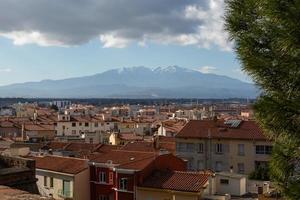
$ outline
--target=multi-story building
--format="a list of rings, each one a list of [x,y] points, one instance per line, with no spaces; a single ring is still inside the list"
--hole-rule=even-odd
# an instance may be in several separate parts
[[[56,123],[54,124],[55,126],[56,136],[60,138],[84,138],[85,134],[89,134],[90,138],[94,140],[98,140],[100,142],[105,142],[103,141],[105,137],[100,137],[107,131],[116,130],[117,128],[117,124],[114,120],[104,119],[100,116],[72,116],[68,114],[59,114]],[[96,142],[90,141],[90,143],[94,143]]]
[[[137,186],[143,182],[143,180],[151,174],[153,170],[186,170],[186,163],[181,159],[169,154],[160,155],[153,152],[140,152],[134,151],[114,150],[107,153],[101,154],[93,159],[89,162],[90,168],[90,172],[91,200],[132,200],[136,199],[136,192]]]
[[[90,199],[89,176],[89,170],[87,160],[75,158],[55,156],[46,156],[42,157],[33,157],[36,161],[36,172],[37,184],[39,192],[42,196],[51,197],[58,200],[68,199],[79,200],[86,200]]]
[[[190,120],[176,136],[176,154],[180,157],[186,159],[188,162],[188,168],[192,170],[211,169],[218,171],[233,171],[237,173],[241,173],[248,174],[260,166],[265,167],[269,161],[272,148],[272,142],[267,139],[263,134],[262,131],[257,124],[253,121],[230,120],[226,121],[220,120]]]

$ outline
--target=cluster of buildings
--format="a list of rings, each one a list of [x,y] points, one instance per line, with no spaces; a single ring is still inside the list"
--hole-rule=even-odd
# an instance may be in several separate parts
[[[189,107],[176,105],[162,106],[117,106],[101,108],[89,105],[75,105],[65,102],[65,106],[56,102],[50,107],[39,107],[35,105],[25,105],[22,109],[22,116],[8,116],[0,117],[0,185],[16,188],[45,197],[55,199],[94,200],[170,200],[189,199],[193,200],[206,199],[227,200],[233,197],[248,198],[252,195],[258,196],[262,193],[272,193],[272,184],[268,181],[250,180],[248,176],[259,169],[267,170],[273,143],[266,138],[256,122],[252,120],[253,114],[249,106],[241,105],[193,105]],[[24,177],[17,174],[27,172],[29,184],[24,184],[14,177]],[[55,104],[57,110],[52,110]],[[6,181],[2,182],[4,176]]]

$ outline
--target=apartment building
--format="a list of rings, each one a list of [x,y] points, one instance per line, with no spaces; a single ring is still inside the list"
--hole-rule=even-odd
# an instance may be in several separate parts
[[[215,171],[232,171],[236,173],[248,174],[260,166],[262,167],[267,166],[272,149],[272,142],[267,139],[263,134],[262,131],[254,121],[230,120],[225,121],[223,120],[190,120],[176,136],[176,155],[187,160],[189,169],[194,170],[211,169]]]
[[[135,119],[121,119],[119,123],[118,124],[118,128],[120,133],[125,133],[132,132],[138,135],[152,135],[152,125],[155,120],[154,119],[142,118],[139,118]]]
[[[146,178],[144,182],[139,186],[137,188],[137,199],[140,200],[154,199],[157,200],[168,200],[172,199],[181,200],[197,200],[201,199],[206,196],[213,194],[215,191],[214,175],[212,173],[203,171],[201,172],[172,171],[162,171],[154,170],[150,176]]]
[[[136,199],[137,191],[137,186],[141,184],[144,180],[147,177],[155,170],[186,170],[186,163],[181,159],[169,154],[160,155],[156,153],[150,152],[124,151],[125,150],[115,150],[101,154],[89,161],[90,171],[91,200],[132,200]]]
[[[106,137],[100,137],[103,135],[104,136],[105,132],[117,129],[117,125],[118,125],[116,121],[107,119],[103,119],[103,117],[99,116],[72,116],[68,114],[59,114],[56,122],[55,125],[56,136],[63,139],[66,138],[85,138],[85,135],[89,135],[90,140],[89,143],[95,143],[95,142],[91,140],[97,140],[97,142],[106,143],[108,143],[104,140],[108,138]]]
[[[36,172],[37,184],[39,192],[42,196],[48,197],[52,197],[58,200],[68,199],[79,200],[86,200],[90,199],[89,176],[89,170],[87,160],[82,159],[65,157],[55,156],[46,156],[42,157],[32,157],[36,162]]]

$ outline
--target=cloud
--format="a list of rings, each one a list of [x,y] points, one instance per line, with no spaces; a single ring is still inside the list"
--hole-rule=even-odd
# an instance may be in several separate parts
[[[215,73],[217,70],[217,68],[212,66],[202,66],[204,67],[200,67],[200,68],[196,70],[201,72],[204,73]]]
[[[227,35],[223,30],[223,22],[222,18],[224,11],[224,0],[191,0],[187,1],[177,0],[142,0],[75,0],[65,0],[61,1],[49,0],[0,0],[0,36],[11,39],[15,45],[36,44],[43,46],[70,46],[83,44],[98,37],[104,48],[109,48],[114,47],[119,48],[123,48],[134,42],[143,46],[148,42],[153,42],[165,44],[192,45],[205,48],[210,48],[216,46],[223,50],[230,50],[231,45],[227,40]]]
[[[35,43],[41,46],[66,46],[63,42],[52,40],[45,35],[44,35],[39,32],[34,31],[30,32],[22,31],[12,31],[14,32],[6,33],[0,33],[0,37],[1,36],[11,39],[15,45],[18,45],[33,44]]]
[[[13,70],[12,69],[8,68],[0,68],[0,73],[9,73]]]

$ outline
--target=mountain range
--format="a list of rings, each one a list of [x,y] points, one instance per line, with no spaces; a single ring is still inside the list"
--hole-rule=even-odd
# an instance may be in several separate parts
[[[109,70],[95,75],[57,80],[45,80],[37,82],[30,82],[14,84],[0,87],[0,97],[22,97],[33,98],[37,97],[44,98],[254,98],[258,95],[258,91],[253,84],[244,82],[225,76],[213,74],[202,73],[198,71],[175,66],[172,66],[164,68],[160,67],[152,69],[144,67],[134,67]]]

